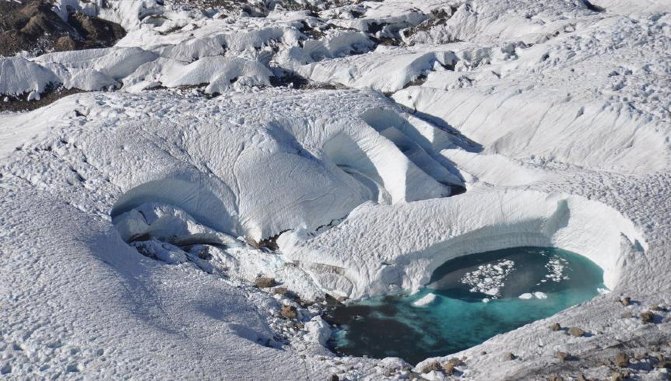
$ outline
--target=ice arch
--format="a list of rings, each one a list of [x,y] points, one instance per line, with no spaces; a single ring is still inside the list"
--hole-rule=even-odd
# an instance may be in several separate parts
[[[200,180],[189,180],[174,178],[165,178],[144,183],[131,189],[122,195],[112,208],[111,217],[114,219],[124,213],[138,207],[143,204],[157,202],[172,205],[185,211],[201,223],[213,229],[231,234],[239,233],[239,227],[237,222],[223,203],[222,198],[217,196],[214,189],[207,182]]]

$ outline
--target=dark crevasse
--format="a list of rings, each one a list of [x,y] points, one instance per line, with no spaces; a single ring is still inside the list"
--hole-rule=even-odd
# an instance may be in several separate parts
[[[475,254],[448,261],[434,272],[430,284],[415,294],[373,298],[334,308],[324,317],[341,328],[336,330],[330,341],[331,348],[339,354],[380,358],[389,357],[400,357],[413,364],[429,357],[446,355],[480,344],[494,335],[512,330],[526,324],[552,315],[562,310],[592,298],[603,288],[603,272],[598,266],[580,255],[556,248],[520,247]]]

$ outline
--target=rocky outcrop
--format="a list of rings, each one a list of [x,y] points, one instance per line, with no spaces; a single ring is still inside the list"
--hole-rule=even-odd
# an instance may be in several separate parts
[[[70,12],[67,16],[67,22],[52,9],[52,4],[46,0],[22,0],[18,2],[0,2],[0,56],[11,56],[24,50],[34,54],[40,54],[46,52],[106,47],[114,45],[119,39],[125,36],[125,30],[118,24],[76,11]]]

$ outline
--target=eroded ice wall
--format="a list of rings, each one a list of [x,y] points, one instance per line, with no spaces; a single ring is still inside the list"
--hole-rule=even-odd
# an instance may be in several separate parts
[[[391,207],[367,204],[358,208],[337,228],[305,241],[290,233],[280,237],[281,248],[286,256],[303,264],[323,288],[329,292],[354,298],[404,290],[412,291],[427,283],[434,270],[446,261],[460,256],[498,249],[523,246],[557,247],[584,255],[603,269],[605,286],[615,288],[625,259],[633,252],[641,254],[645,247],[642,235],[630,221],[610,207],[581,197],[532,191],[506,190],[477,190],[454,198],[423,201]]]

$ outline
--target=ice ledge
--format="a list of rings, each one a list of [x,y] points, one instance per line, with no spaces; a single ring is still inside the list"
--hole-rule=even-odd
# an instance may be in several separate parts
[[[615,287],[626,264],[628,256],[642,254],[646,247],[643,237],[634,224],[617,211],[603,204],[577,196],[518,190],[477,190],[458,197],[387,206],[366,204],[357,209],[337,228],[310,239],[302,240],[299,234],[285,234],[279,241],[281,249],[289,259],[298,261],[327,292],[356,298],[404,290],[416,290],[428,282],[433,271],[446,261],[457,257],[491,250],[521,246],[557,247],[584,255],[603,269],[605,285],[611,289]]]

